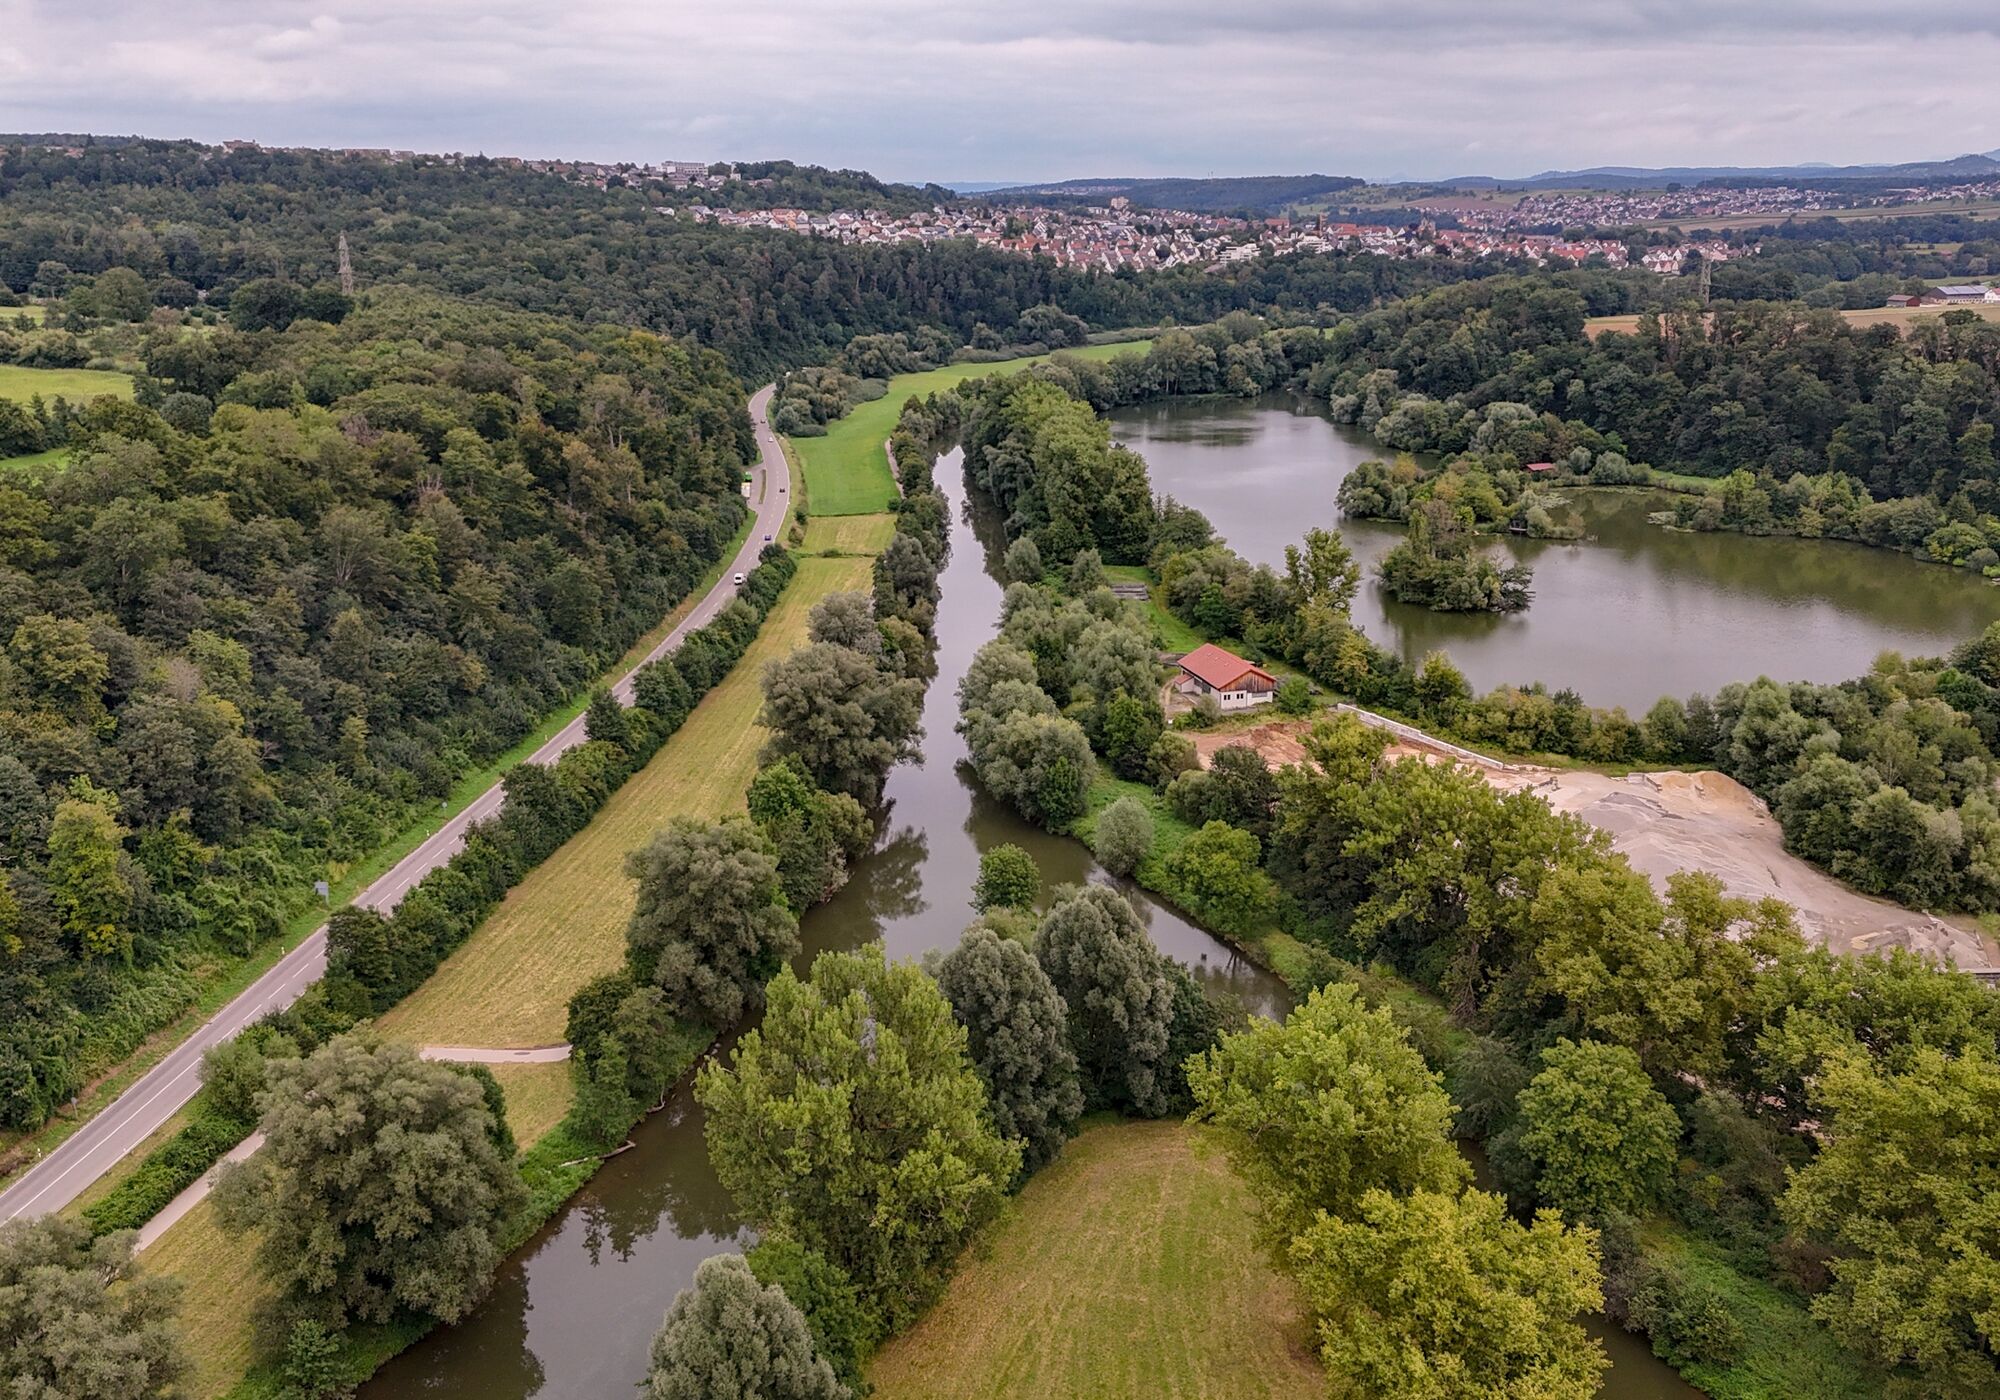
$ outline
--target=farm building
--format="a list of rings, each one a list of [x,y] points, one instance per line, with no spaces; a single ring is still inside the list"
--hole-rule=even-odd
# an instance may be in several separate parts
[[[1174,686],[1182,693],[1192,695],[1214,695],[1223,710],[1245,709],[1273,701],[1278,683],[1273,675],[1243,658],[1213,644],[1205,644],[1179,658],[1180,675]]]

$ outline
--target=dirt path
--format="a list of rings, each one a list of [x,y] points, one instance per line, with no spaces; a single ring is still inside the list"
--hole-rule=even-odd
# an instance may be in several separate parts
[[[1700,870],[1717,875],[1730,895],[1751,899],[1776,896],[1794,907],[1804,937],[1845,953],[1903,947],[1938,957],[1965,971],[2000,969],[2000,947],[1968,918],[1940,918],[1857,892],[1783,849],[1781,829],[1762,801],[1736,781],[1716,771],[1641,773],[1620,777],[1586,771],[1509,765],[1475,769],[1498,789],[1532,791],[1558,811],[1571,813],[1611,834],[1614,847],[1658,886],[1678,870]],[[1204,763],[1220,747],[1243,744],[1257,749],[1273,767],[1303,762],[1305,720],[1274,721],[1246,731],[1193,736]],[[1457,760],[1400,725],[1387,757],[1418,757],[1435,763]]]

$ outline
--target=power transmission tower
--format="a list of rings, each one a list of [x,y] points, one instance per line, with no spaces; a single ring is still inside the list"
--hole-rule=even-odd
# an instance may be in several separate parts
[[[354,293],[354,278],[347,240],[343,229],[339,234],[338,243],[338,272],[342,293],[351,298]]]

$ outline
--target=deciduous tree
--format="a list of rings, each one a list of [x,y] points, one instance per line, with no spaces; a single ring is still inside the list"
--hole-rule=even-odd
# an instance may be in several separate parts
[[[797,948],[797,921],[783,901],[777,857],[765,835],[746,817],[734,816],[712,824],[679,817],[627,860],[627,872],[638,882],[637,903],[626,936],[636,973],[662,988],[674,1012],[704,1021],[719,1029],[734,1025],[759,999],[762,986]]]
[[[1066,1008],[1049,977],[1026,948],[983,927],[973,927],[937,968],[938,983],[968,1037],[968,1052],[986,1090],[995,1125],[1003,1136],[1023,1141],[1023,1171],[1031,1174],[1056,1156],[1084,1108],[1075,1055],[1069,1043]]]
[[[829,1363],[817,1354],[804,1316],[780,1288],[759,1283],[742,1255],[714,1255],[698,1265],[692,1285],[678,1293],[653,1341],[646,1387],[651,1400],[847,1400],[849,1390],[837,1380]]]

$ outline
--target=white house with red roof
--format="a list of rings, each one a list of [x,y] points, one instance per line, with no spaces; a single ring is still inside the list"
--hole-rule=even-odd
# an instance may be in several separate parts
[[[1178,664],[1181,674],[1174,687],[1182,693],[1195,696],[1212,695],[1223,710],[1240,710],[1272,702],[1279,684],[1275,676],[1243,658],[1213,644],[1204,644],[1180,658]]]

